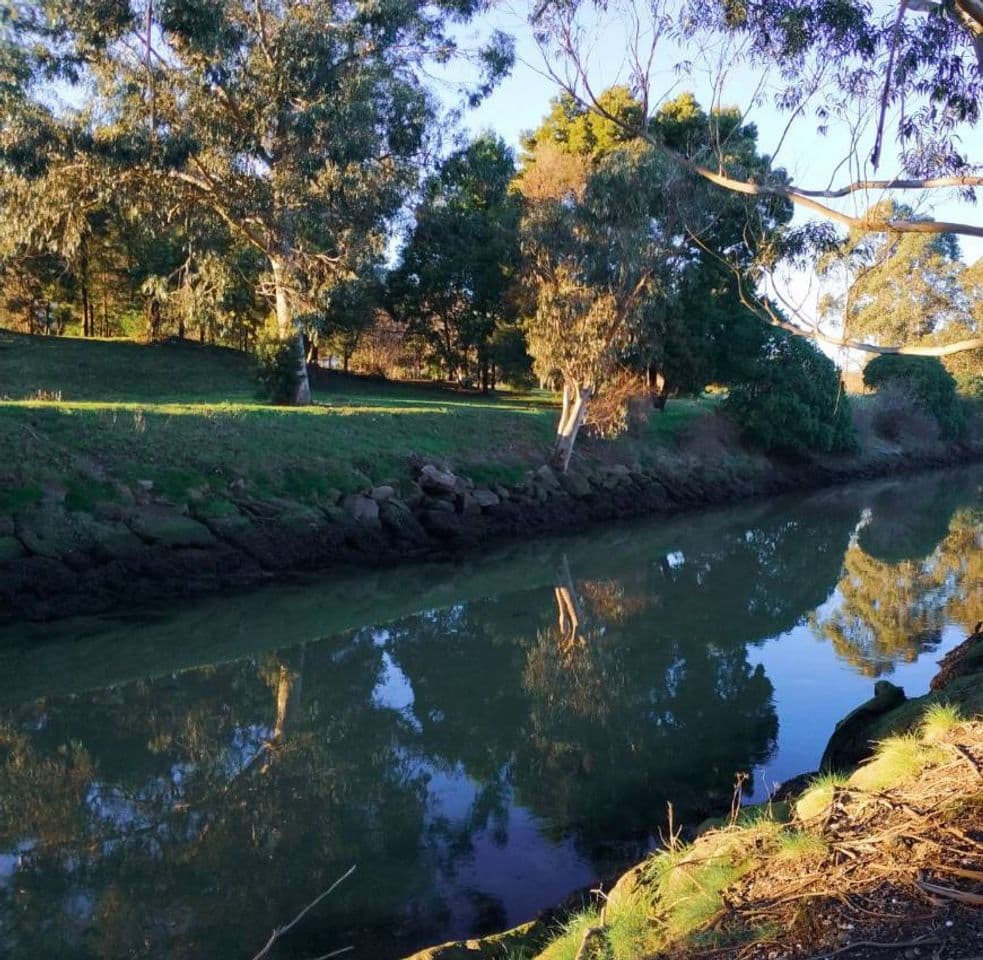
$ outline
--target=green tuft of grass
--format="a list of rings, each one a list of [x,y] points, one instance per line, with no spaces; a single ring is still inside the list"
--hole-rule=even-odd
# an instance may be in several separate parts
[[[573,915],[564,922],[557,937],[538,955],[537,960],[574,960],[579,949],[586,929],[597,924],[599,920],[599,911],[595,908],[591,908]]]
[[[795,804],[796,816],[802,821],[809,821],[825,813],[829,807],[835,790],[847,785],[848,777],[839,773],[834,772],[823,774],[813,780],[808,787],[800,796]]]
[[[919,736],[924,742],[931,743],[938,742],[955,727],[965,720],[958,706],[943,702],[931,704],[925,711],[918,729]]]
[[[778,837],[777,846],[774,856],[780,860],[796,860],[817,859],[826,855],[829,849],[828,844],[820,836],[805,830],[783,830]]]
[[[918,735],[906,734],[887,738],[879,744],[873,758],[854,772],[849,779],[849,786],[865,791],[874,792],[895,787],[918,776],[926,767],[946,759],[940,747],[923,743]]]

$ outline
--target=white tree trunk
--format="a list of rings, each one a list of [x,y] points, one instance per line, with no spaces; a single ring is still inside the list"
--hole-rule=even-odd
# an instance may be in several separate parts
[[[294,338],[297,368],[297,381],[293,401],[293,405],[302,406],[311,405],[311,395],[303,339],[303,334],[299,325],[295,323],[288,296],[289,278],[289,270],[285,259],[278,257],[271,257],[271,266],[273,275],[275,292],[275,305],[278,333],[279,338],[285,342]]]
[[[586,416],[588,404],[593,394],[593,388],[583,386],[573,381],[564,383],[563,394],[563,405],[554,445],[553,464],[563,472],[567,471],[578,434]]]

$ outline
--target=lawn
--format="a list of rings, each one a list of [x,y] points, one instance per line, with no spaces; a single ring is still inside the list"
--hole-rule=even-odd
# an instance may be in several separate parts
[[[553,398],[544,392],[502,393],[487,397],[426,384],[397,383],[323,372],[314,379],[314,406],[296,409],[258,403],[251,358],[235,351],[188,343],[142,344],[134,342],[31,337],[0,330],[0,509],[10,509],[39,498],[50,485],[68,490],[67,503],[80,506],[109,495],[115,482],[153,481],[154,489],[179,501],[196,488],[221,488],[241,477],[256,494],[316,502],[333,490],[348,492],[405,475],[411,457],[444,461],[482,482],[515,482],[547,452],[558,414]],[[690,421],[707,411],[705,401],[679,401],[657,416],[629,443],[660,446],[669,443]]]

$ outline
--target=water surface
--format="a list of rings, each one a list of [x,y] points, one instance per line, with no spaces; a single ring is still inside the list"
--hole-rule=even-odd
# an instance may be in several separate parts
[[[286,922],[354,862],[358,872],[274,948],[274,958],[305,958],[353,943],[356,958],[395,958],[425,944],[514,924],[630,862],[656,843],[669,800],[688,825],[729,805],[735,774],[748,772],[747,799],[764,798],[777,782],[815,766],[835,721],[869,694],[874,678],[887,676],[916,695],[926,689],[937,659],[964,637],[983,609],[983,506],[980,469],[967,469],[607,529],[508,548],[475,562],[325,578],[165,610],[0,630],[0,952],[10,958],[249,958]]]

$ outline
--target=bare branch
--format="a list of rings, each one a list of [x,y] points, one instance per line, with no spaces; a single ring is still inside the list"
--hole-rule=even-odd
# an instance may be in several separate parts
[[[262,949],[251,960],[260,960],[268,954],[277,940],[286,934],[302,920],[305,915],[309,912],[331,893],[345,880],[355,872],[356,866],[354,864],[325,890],[300,911],[288,924],[274,929],[269,939]],[[322,956],[332,957],[350,950],[350,946]]]

